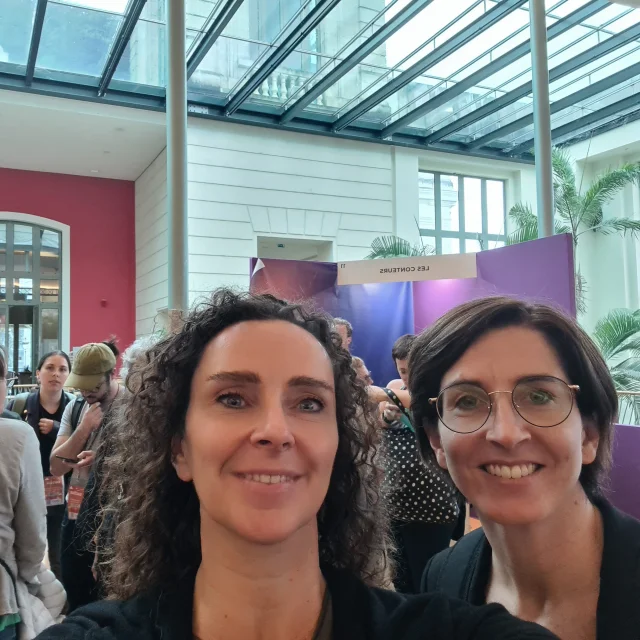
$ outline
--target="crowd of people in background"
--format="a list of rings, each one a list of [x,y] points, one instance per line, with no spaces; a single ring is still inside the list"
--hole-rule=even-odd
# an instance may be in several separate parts
[[[222,290],[187,316],[177,333],[140,340],[124,352],[119,373],[116,341],[87,344],[70,357],[60,350],[44,355],[36,369],[37,389],[6,399],[6,364],[0,352],[0,394],[4,410],[0,431],[0,640],[37,637],[94,640],[170,638],[324,639],[361,638],[503,639],[636,640],[640,627],[640,523],[612,508],[604,493],[618,400],[608,369],[590,338],[569,318],[550,306],[496,297],[470,302],[451,311],[418,336],[400,335],[389,354],[399,376],[387,382],[375,380],[365,362],[351,352],[354,331],[350,322],[274,298]],[[470,503],[483,527],[467,535]],[[45,549],[52,574],[42,565]]]

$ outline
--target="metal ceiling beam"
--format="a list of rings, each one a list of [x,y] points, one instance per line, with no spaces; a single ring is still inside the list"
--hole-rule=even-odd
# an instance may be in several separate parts
[[[382,134],[385,138],[390,136],[406,126],[410,125],[423,116],[446,104],[456,97],[475,86],[481,85],[485,80],[531,52],[531,41],[527,40],[501,56],[476,72],[465,78],[440,94],[422,104],[396,120],[383,129]],[[565,33],[600,11],[610,6],[609,0],[592,0],[591,2],[551,25],[547,30],[547,39],[551,40]]]
[[[526,0],[506,0],[495,5],[472,23],[454,35],[448,40],[417,62],[338,118],[334,124],[334,130],[339,131],[352,123],[361,116],[375,107],[452,54],[458,49],[468,43],[484,31],[498,22],[503,18],[525,4]]]
[[[624,115],[617,119],[595,127],[572,138],[567,139],[558,145],[562,147],[576,144],[593,136],[601,135],[607,132],[627,125],[633,122],[640,120],[640,109]],[[513,160],[516,158],[511,158],[509,159]]]
[[[596,123],[615,115],[624,110],[629,108],[638,106],[638,95],[632,95],[627,97],[566,124],[558,127],[552,130],[552,139],[555,140],[564,136],[572,134],[580,129]],[[533,144],[533,138],[526,141],[509,151],[509,154],[517,155],[529,150]]]
[[[635,40],[640,38],[640,24],[637,24],[611,37],[592,48],[549,70],[549,83],[555,81],[575,71],[605,55]],[[510,105],[532,93],[532,82],[527,82],[519,87],[488,103],[429,135],[425,137],[425,144],[429,145],[442,139],[489,116],[503,108]]]
[[[31,38],[25,77],[25,82],[28,87],[33,81],[37,57],[43,28],[47,5],[47,0],[38,0],[36,7],[34,18],[34,23]]]
[[[412,0],[410,2],[350,54],[342,60],[327,74],[284,112],[281,118],[283,124],[290,121],[298,115],[311,103],[372,53],[388,39],[408,23],[434,0]]]
[[[550,106],[551,114],[556,113],[618,85],[640,74],[640,63],[636,63],[618,72],[554,102]],[[533,120],[533,114],[528,114],[475,140],[466,146],[471,150],[485,146],[490,142],[516,132],[532,124]]]
[[[101,75],[98,91],[98,97],[104,96],[115,73],[129,41],[147,0],[131,0],[126,14],[120,25],[113,44]]]
[[[263,62],[256,70],[230,99],[226,108],[227,115],[233,114],[297,47],[321,22],[341,0],[318,0],[316,4],[292,31],[280,44],[275,47]]]
[[[187,60],[187,80],[189,79],[206,56],[242,4],[244,0],[225,0],[223,5],[220,10],[210,24],[208,29]]]

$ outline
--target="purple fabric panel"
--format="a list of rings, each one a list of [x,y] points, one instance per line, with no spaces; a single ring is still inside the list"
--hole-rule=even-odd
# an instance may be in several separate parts
[[[251,293],[269,293],[278,297],[294,302],[305,300],[313,300],[317,306],[330,313],[337,308],[337,263],[310,262],[272,259],[261,259],[265,266],[251,278],[250,289]],[[250,263],[251,273],[253,273],[257,259],[253,258]]]
[[[375,385],[386,385],[389,381],[398,377],[397,371],[391,357],[391,352],[394,342],[402,335],[414,332],[412,282],[356,285],[347,285],[338,287],[338,308],[335,314],[348,320],[353,326],[352,353],[362,358],[371,372]]]
[[[611,484],[609,498],[616,507],[640,520],[640,426],[617,425],[614,439],[613,464],[610,476]]]
[[[477,253],[478,278],[496,288],[494,293],[508,294],[542,302],[549,302],[557,304],[574,318],[576,314],[572,239],[569,233],[493,250]]]
[[[446,312],[458,305],[473,299],[487,295],[487,289],[482,282],[476,278],[464,279],[436,280],[413,282],[413,301],[415,333],[419,333],[425,328],[431,325]]]

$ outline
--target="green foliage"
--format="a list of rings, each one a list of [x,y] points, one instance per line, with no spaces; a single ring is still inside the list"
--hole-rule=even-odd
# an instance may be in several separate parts
[[[419,245],[421,244],[412,245],[406,240],[397,236],[390,235],[388,236],[379,236],[372,241],[371,247],[371,251],[366,257],[366,259],[378,259],[408,257],[419,257],[434,254],[436,249],[428,245]]]
[[[597,323],[593,337],[609,367],[617,389],[623,391],[640,392],[640,311],[633,311],[626,309],[614,309]]]
[[[578,248],[579,238],[587,232],[596,232],[604,235],[629,233],[636,237],[640,237],[640,221],[626,218],[603,219],[603,207],[609,202],[626,186],[632,184],[640,184],[640,163],[627,163],[616,169],[609,169],[596,178],[583,195],[573,168],[573,163],[569,155],[563,149],[554,149],[552,157],[554,198],[554,230],[555,234],[570,233],[573,238],[574,248]],[[517,228],[508,237],[507,244],[515,244],[538,238],[538,221],[529,204],[519,203],[510,208],[509,216]],[[586,310],[586,280],[576,268],[576,302],[578,311],[583,314]]]

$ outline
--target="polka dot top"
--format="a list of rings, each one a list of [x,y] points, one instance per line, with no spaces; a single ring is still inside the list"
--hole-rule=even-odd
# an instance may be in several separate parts
[[[459,509],[455,492],[432,466],[422,461],[419,452],[415,433],[399,421],[383,429],[381,450],[382,464],[385,474],[382,488],[391,519],[405,522],[450,523],[458,519]]]

